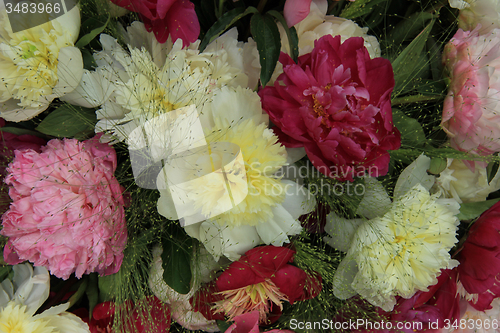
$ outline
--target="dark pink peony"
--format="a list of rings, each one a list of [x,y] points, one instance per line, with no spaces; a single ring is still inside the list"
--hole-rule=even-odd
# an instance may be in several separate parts
[[[153,31],[159,43],[165,43],[170,34],[173,42],[180,38],[186,46],[193,42],[197,39],[200,32],[200,27],[193,3],[188,0],[110,0],[115,4],[134,12],[138,13],[141,19],[144,23],[147,31]]]
[[[66,279],[73,273],[78,277],[93,272],[104,274],[111,274],[117,272],[121,266],[127,235],[122,188],[114,176],[117,165],[116,154],[113,148],[106,144],[99,143],[99,135],[82,143],[74,139],[52,140],[40,152],[30,149],[15,152],[15,157],[7,169],[6,184],[11,185],[9,196],[13,200],[8,211],[2,217],[3,228],[1,234],[10,238],[4,249],[4,260],[10,264],[16,264],[28,260],[39,266],[46,266],[54,276]]]
[[[17,135],[10,133],[0,131],[0,216],[6,211],[8,210],[10,200],[8,194],[8,186],[2,181],[6,174],[6,168],[14,156],[14,150],[31,149],[39,151],[41,146],[45,144],[46,141],[38,137],[31,135]],[[6,123],[4,119],[0,118],[0,128],[4,127]]]
[[[351,37],[341,44],[341,36],[334,37],[327,35],[316,41],[312,52],[300,57],[296,65],[288,55],[282,53],[280,59],[284,72],[278,78],[273,87],[266,87],[260,91],[263,108],[276,126],[275,130],[281,141],[286,147],[305,147],[308,157],[319,171],[326,175],[339,180],[352,180],[354,176],[368,175],[379,176],[387,174],[390,157],[387,151],[398,149],[400,145],[400,132],[393,126],[390,96],[394,87],[394,76],[390,62],[382,58],[371,59],[364,45],[364,40],[359,37]]]
[[[470,294],[475,294],[476,296],[470,303],[473,307],[480,311],[491,309],[491,303],[493,299],[500,296],[500,202],[498,202],[480,216],[478,220],[472,225],[467,238],[458,256],[460,263],[458,270],[459,278],[465,290]]]

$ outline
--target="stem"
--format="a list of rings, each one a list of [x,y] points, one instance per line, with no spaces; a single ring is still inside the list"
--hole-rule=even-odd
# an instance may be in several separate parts
[[[260,0],[259,4],[258,4],[257,9],[261,14],[264,8],[267,3],[267,0]]]
[[[414,95],[401,97],[393,99],[391,105],[394,106],[411,103],[422,102],[435,101],[439,100],[443,98],[443,96],[439,95],[432,95],[434,96],[425,95],[417,94],[419,95]]]
[[[219,5],[218,9],[217,18],[220,18],[222,16],[223,12],[223,5],[225,0],[219,0]]]

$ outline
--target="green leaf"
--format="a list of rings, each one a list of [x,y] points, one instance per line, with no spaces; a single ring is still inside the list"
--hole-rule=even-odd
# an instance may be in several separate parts
[[[356,0],[355,2],[351,2],[342,12],[339,16],[348,19],[352,19],[360,17],[371,12],[376,5],[387,0]]]
[[[422,53],[431,30],[434,23],[434,18],[419,35],[408,45],[392,63],[395,81],[395,86],[393,96],[398,96],[405,87],[422,69]]]
[[[412,14],[407,18],[404,19],[393,28],[388,35],[385,41],[389,45],[399,45],[405,41],[416,36],[426,26],[427,22],[437,16],[431,13],[425,12],[417,12]]]
[[[240,7],[229,11],[220,17],[214,25],[212,25],[205,35],[200,45],[200,52],[202,52],[207,46],[209,44],[240,19],[245,16],[249,14],[258,12],[255,7],[249,7],[245,10],[246,9]]]
[[[82,49],[84,50],[81,50],[83,60],[84,68],[84,69],[91,70],[92,70],[97,67],[97,65],[93,56],[91,52],[87,49]]]
[[[441,173],[442,171],[446,169],[447,165],[447,159],[443,158],[435,157],[431,159],[431,161],[429,169],[427,171],[432,174],[437,175]]]
[[[480,202],[462,203],[460,209],[460,213],[456,216],[461,220],[468,220],[473,219],[480,216],[480,215],[491,207],[500,200],[500,198],[496,198],[498,199],[493,199]]]
[[[266,13],[276,18],[281,24],[285,30],[286,32],[289,44],[290,54],[290,56],[296,63],[299,55],[298,40],[298,36],[295,28],[294,27],[288,28],[288,26],[283,16],[278,12],[274,10],[271,10]]]
[[[426,140],[425,134],[419,122],[416,120],[405,115],[401,110],[393,108],[392,110],[393,118],[394,125],[397,127],[401,134],[402,143],[407,145],[414,146],[424,144]]]
[[[250,24],[251,32],[256,42],[259,53],[261,68],[260,78],[262,86],[265,86],[270,79],[273,73],[280,55],[281,41],[278,28],[272,17],[269,15],[256,14],[252,16]]]
[[[487,167],[487,178],[488,184],[491,182],[496,175],[498,171],[499,167],[499,162],[497,161],[493,161],[495,162],[490,162]]]
[[[92,319],[92,314],[94,307],[98,304],[99,298],[99,293],[98,278],[97,273],[91,273],[89,276],[89,282],[86,290],[86,294],[89,302],[89,319]]]
[[[81,107],[72,106],[68,104],[64,104],[50,113],[37,127],[36,130],[45,134],[58,137],[72,137],[76,136],[80,133],[91,130],[96,122],[95,110]]]
[[[165,237],[162,241],[162,245],[163,251],[161,256],[162,260],[162,266],[164,270],[163,277],[164,281],[173,289],[180,294],[185,294],[189,293],[192,274],[190,265],[191,261],[192,245],[192,239],[186,235],[183,231],[179,231],[177,238],[170,234],[170,238]]]
[[[217,325],[220,331],[221,332],[225,332],[231,325],[231,323],[221,320],[216,320]]]
[[[88,285],[88,277],[86,276],[84,276],[76,292],[70,297],[69,301],[70,305],[69,306],[70,308],[82,297],[86,290]]]
[[[89,19],[82,23],[81,31],[89,31],[79,39],[75,45],[76,47],[81,48],[87,45],[105,29],[108,24],[110,20],[110,15],[102,15],[94,17]],[[103,22],[106,16],[107,18],[104,24]]]

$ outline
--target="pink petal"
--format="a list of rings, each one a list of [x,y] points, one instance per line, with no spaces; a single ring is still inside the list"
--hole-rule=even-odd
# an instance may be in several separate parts
[[[284,8],[284,17],[289,27],[291,27],[300,22],[309,14],[310,10],[310,5],[312,0],[286,0]]]

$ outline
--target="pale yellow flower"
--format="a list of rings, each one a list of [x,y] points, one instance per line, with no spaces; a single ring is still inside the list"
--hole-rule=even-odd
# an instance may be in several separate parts
[[[81,52],[74,45],[79,33],[80,23],[79,7],[75,6],[72,10],[58,18],[36,27],[13,33],[7,19],[6,11],[0,8],[0,79],[2,83],[0,87],[0,116],[6,120],[19,122],[30,119],[46,109],[54,98],[60,97],[76,88],[82,76],[83,70],[83,64]]]
[[[458,211],[458,204],[453,201],[440,201],[436,196],[432,196],[421,184],[417,184],[409,191],[394,202],[392,207],[385,215],[367,221],[360,226],[356,232],[352,243],[347,255],[357,263],[358,270],[352,283],[352,288],[363,297],[373,304],[382,308],[387,311],[391,311],[395,303],[395,295],[410,299],[418,290],[427,291],[428,286],[437,283],[437,277],[442,269],[455,267],[458,263],[450,257],[449,250],[457,243],[456,232],[459,221],[455,215]]]

